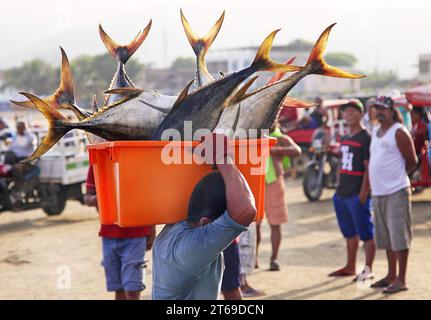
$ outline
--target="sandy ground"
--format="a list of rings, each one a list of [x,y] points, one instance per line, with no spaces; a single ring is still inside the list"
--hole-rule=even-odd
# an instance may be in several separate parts
[[[431,189],[413,197],[414,233],[414,241],[410,259],[408,279],[410,290],[390,297],[383,295],[380,291],[356,285],[350,278],[338,279],[327,278],[327,274],[337,268],[342,266],[345,261],[345,253],[344,242],[338,230],[331,201],[331,191],[326,191],[321,201],[317,203],[310,203],[305,200],[299,180],[287,184],[290,221],[283,228],[283,241],[280,256],[282,270],[278,272],[267,271],[270,252],[269,229],[267,223],[263,225],[263,239],[260,252],[260,268],[248,279],[251,284],[267,293],[262,299],[431,299],[431,251],[429,247],[431,242]],[[97,235],[99,221],[95,210],[71,201],[62,216],[47,218],[41,210],[36,210],[18,213],[6,212],[0,215],[0,299],[111,299],[113,295],[105,291],[104,273],[100,265],[101,255],[101,242]],[[375,265],[375,273],[378,278],[384,276],[386,271],[386,262],[384,253],[379,251]],[[143,293],[143,299],[150,299],[151,289],[151,263],[149,263],[146,280],[147,288]],[[363,261],[362,249],[358,261],[358,270]],[[70,283],[63,280],[70,271]]]

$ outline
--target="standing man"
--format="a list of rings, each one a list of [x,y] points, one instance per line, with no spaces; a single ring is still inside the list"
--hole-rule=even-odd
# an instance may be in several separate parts
[[[115,292],[115,300],[139,300],[141,291],[145,289],[145,285],[143,280],[145,273],[144,269],[145,265],[144,258],[146,250],[150,250],[155,237],[155,226],[147,227],[140,227],[122,228],[116,225],[101,225],[99,235],[102,239],[103,255],[103,259],[102,264],[105,270],[106,284],[108,292]],[[95,183],[92,166],[90,164],[86,184],[86,193],[84,197],[84,201],[87,206],[93,206],[97,208],[97,199]]]
[[[207,164],[216,164],[219,171],[210,173],[197,183],[189,202],[188,218],[175,224],[166,225],[154,242],[153,255],[153,299],[176,300],[217,300],[220,293],[224,265],[222,252],[241,232],[245,231],[256,215],[255,200],[246,180],[237,168],[224,148],[216,148],[213,158],[206,150],[213,150],[217,140],[226,137],[216,134],[206,136],[202,144],[205,154],[204,158]],[[226,138],[223,146],[227,146]]]
[[[361,279],[369,279],[373,277],[371,272],[376,250],[374,239],[374,227],[372,222],[371,209],[371,201],[369,192],[368,166],[370,155],[369,149],[370,145],[370,136],[362,123],[362,119],[364,111],[362,103],[357,99],[353,99],[341,106],[346,126],[350,129],[350,133],[343,137],[341,141],[341,164],[339,172],[339,184],[333,197],[333,201],[337,219],[341,232],[346,240],[347,252],[347,264],[342,268],[331,273],[329,276],[352,276],[356,274],[356,261],[358,248],[360,240],[364,242],[365,256],[365,264],[366,268],[362,271]]]
[[[389,294],[407,290],[406,275],[408,256],[412,238],[411,199],[410,181],[408,175],[414,171],[418,162],[412,138],[409,132],[402,124],[402,119],[399,113],[394,107],[394,102],[390,97],[382,96],[377,98],[376,104],[377,116],[380,126],[374,128],[371,141],[370,180],[376,227],[376,240],[378,248],[387,250],[388,272],[385,277],[371,286],[375,288],[386,288],[383,292]],[[399,270],[397,275],[397,261]]]

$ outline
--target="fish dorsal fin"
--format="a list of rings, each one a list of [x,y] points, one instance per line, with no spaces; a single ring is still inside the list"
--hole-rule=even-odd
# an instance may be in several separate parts
[[[95,94],[92,99],[92,107],[93,113],[99,112],[98,111],[97,97]]]
[[[235,133],[236,132],[239,121],[241,108],[241,103],[239,103],[238,108],[238,110],[232,126],[232,131]]]
[[[188,95],[188,93],[189,89],[194,82],[194,80],[193,80],[188,83],[188,84],[182,91],[175,102],[171,110],[173,111],[180,106],[181,102],[185,100]]]
[[[101,108],[99,108],[97,112],[93,113],[93,115],[83,120],[85,120],[85,121],[93,119],[94,117],[103,113],[109,110],[135,98],[140,95],[143,91],[144,90],[133,87],[129,87],[125,88],[111,89],[104,92],[106,94],[116,94],[121,95],[124,97],[123,98],[111,104],[105,106]]]
[[[253,77],[248,81],[236,92],[234,96],[230,99],[228,104],[231,105],[236,103],[242,100],[243,96],[245,95],[247,91],[250,87],[255,81],[258,77],[259,76],[254,76],[256,77]]]
[[[152,108],[156,110],[166,114],[169,113],[170,109],[168,109],[161,107],[155,105],[140,99],[137,101],[139,101]]]

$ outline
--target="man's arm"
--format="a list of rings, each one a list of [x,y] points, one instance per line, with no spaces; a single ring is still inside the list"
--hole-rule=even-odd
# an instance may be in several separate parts
[[[406,170],[408,174],[411,174],[416,168],[418,161],[415,150],[414,144],[411,136],[409,132],[405,129],[398,129],[396,133],[396,137],[397,145],[400,151],[406,162]]]
[[[231,218],[236,222],[244,226],[248,226],[254,219],[256,214],[255,199],[244,177],[233,163],[229,164],[218,164],[217,166],[223,178],[225,185],[226,194],[227,210]]]
[[[270,152],[271,156],[286,157],[297,157],[301,155],[301,150],[299,146],[288,136],[285,136],[287,135],[277,138],[277,145],[271,148]]]
[[[361,204],[365,204],[366,201],[368,197],[370,191],[369,178],[369,168],[368,170],[369,165],[369,161],[364,161],[364,163],[365,168],[363,177],[362,182],[361,189],[359,195],[359,199]]]
[[[86,193],[85,193],[84,197],[84,201],[85,205],[92,207],[97,207],[97,198],[95,189],[87,187]]]

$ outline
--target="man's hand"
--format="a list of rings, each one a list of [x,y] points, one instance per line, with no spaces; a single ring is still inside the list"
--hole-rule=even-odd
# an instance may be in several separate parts
[[[358,196],[360,204],[363,205],[365,204],[368,198],[368,192],[361,191]]]
[[[223,134],[212,133],[212,134],[207,135],[202,138],[202,143],[197,146],[194,150],[194,154],[201,158],[205,164],[214,164],[218,165],[227,164],[233,164],[232,157],[232,146],[229,144],[227,136]]]
[[[150,230],[151,228],[150,234],[147,238],[147,244],[146,251],[151,250],[152,247],[155,239],[156,233],[156,225],[150,227]]]

